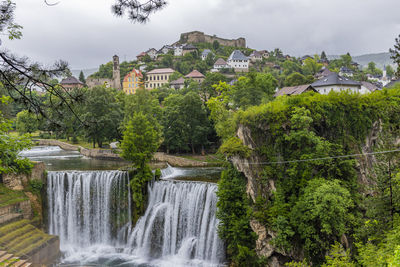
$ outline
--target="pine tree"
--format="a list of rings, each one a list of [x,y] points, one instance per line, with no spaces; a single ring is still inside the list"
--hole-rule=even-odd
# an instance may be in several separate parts
[[[84,74],[82,70],[81,71],[79,75],[79,80],[83,83],[85,84],[86,82]]]
[[[323,60],[327,60],[327,57],[325,51],[322,51],[321,56],[322,61]]]
[[[400,78],[400,33],[397,39],[396,37],[395,40],[394,49],[389,49],[389,51],[391,54],[391,58],[397,65],[397,70],[395,74],[397,78]]]

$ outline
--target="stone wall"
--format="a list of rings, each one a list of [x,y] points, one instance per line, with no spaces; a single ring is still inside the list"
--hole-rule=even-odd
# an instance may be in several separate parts
[[[2,207],[0,207],[0,219],[5,219],[9,216],[13,214],[20,214],[22,215],[24,219],[31,219],[33,215],[31,204],[29,200],[25,200],[25,201],[20,202]],[[0,223],[2,223],[2,220],[0,220]]]
[[[114,85],[114,81],[113,79],[101,78],[90,78],[90,77],[86,79],[86,85],[90,88],[92,88],[96,86],[101,86],[106,85],[106,87],[109,87]]]
[[[34,163],[34,167],[32,169],[31,174],[16,174],[12,173],[8,174],[3,174],[3,182],[6,187],[12,190],[16,190],[21,191],[28,185],[29,180],[39,180],[44,181],[45,164],[42,162],[32,162]]]
[[[199,43],[203,42],[208,43],[214,43],[212,42],[217,41],[223,46],[244,47],[246,47],[246,42],[245,38],[241,37],[237,39],[226,39],[215,36],[207,35],[202,32],[198,31],[192,31],[194,32],[182,33],[181,35],[180,42],[183,43]]]
[[[38,247],[31,253],[30,258],[31,263],[32,261],[32,266],[34,267],[53,266],[54,263],[59,259],[60,255],[60,241],[58,236],[53,236],[50,240],[45,243],[40,247]]]

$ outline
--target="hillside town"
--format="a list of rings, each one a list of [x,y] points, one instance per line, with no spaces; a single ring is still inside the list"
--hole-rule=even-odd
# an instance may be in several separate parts
[[[118,0],[52,1],[0,0],[0,267],[86,267],[90,266],[153,267],[400,267],[400,39],[398,17],[400,1],[313,1],[307,0],[285,1],[222,1]]]
[[[132,68],[121,73],[119,58],[116,54],[111,64],[99,66],[107,69],[107,72],[95,73],[84,80],[79,80],[74,77],[67,77],[59,83],[67,90],[86,85],[90,88],[101,85],[123,90],[127,94],[133,94],[142,87],[148,90],[159,88],[166,88],[183,89],[194,81],[200,85],[209,73],[219,73],[226,77],[230,84],[234,84],[240,76],[244,76],[249,72],[257,72],[272,73],[278,81],[275,96],[297,94],[310,90],[323,94],[327,94],[331,91],[348,91],[364,94],[392,86],[399,81],[394,78],[392,65],[384,66],[383,70],[378,69],[373,61],[366,66],[362,66],[352,60],[349,54],[343,55],[341,59],[329,60],[324,52],[315,56],[306,55],[298,58],[283,54],[279,49],[271,50],[256,50],[244,47],[246,42],[244,38],[230,40],[204,35],[204,33],[195,31],[181,35],[180,41],[170,45],[164,45],[159,49],[151,48],[138,54],[135,60],[125,63]],[[112,72],[112,77],[108,78],[103,75]],[[181,44],[182,40],[187,41]]]

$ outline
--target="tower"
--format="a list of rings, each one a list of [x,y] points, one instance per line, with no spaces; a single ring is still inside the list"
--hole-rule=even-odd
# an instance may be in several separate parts
[[[117,90],[121,90],[121,85],[120,72],[119,57],[116,55],[114,55],[113,58],[113,87],[117,89]]]

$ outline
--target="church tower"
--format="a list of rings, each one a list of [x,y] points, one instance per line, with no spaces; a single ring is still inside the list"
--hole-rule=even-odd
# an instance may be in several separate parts
[[[119,57],[116,55],[114,55],[113,58],[113,87],[117,89],[117,90],[121,90],[121,85],[120,72]]]

